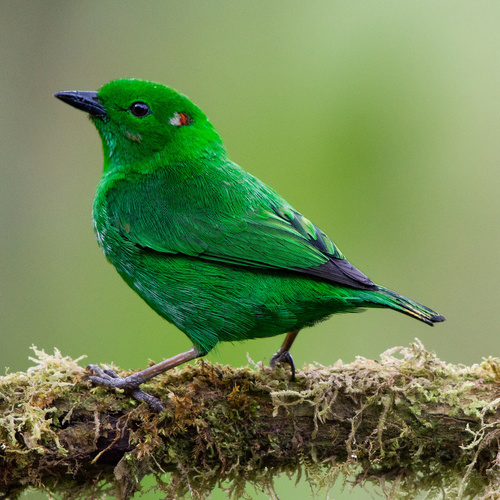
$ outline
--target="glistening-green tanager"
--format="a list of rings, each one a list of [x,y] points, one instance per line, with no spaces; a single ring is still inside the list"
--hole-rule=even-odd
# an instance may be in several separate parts
[[[299,330],[340,312],[351,312],[368,307],[384,307],[399,311],[431,325],[444,320],[443,316],[397,293],[376,284],[347,261],[335,244],[317,227],[297,211],[271,188],[230,160],[219,135],[204,113],[185,96],[162,84],[134,79],[119,79],[106,84],[98,91],[66,91],[55,94],[57,98],[89,114],[102,139],[105,165],[93,205],[93,222],[98,241],[105,255],[126,282],[159,314],[182,330],[194,344],[192,349],[122,379],[112,371],[89,365],[93,375],[88,378],[95,384],[123,388],[137,399],[144,400],[156,410],[162,410],[161,401],[139,389],[143,382],[175,366],[206,354],[220,341],[234,341],[288,334],[283,344],[270,363],[285,362],[294,367],[289,350]]]

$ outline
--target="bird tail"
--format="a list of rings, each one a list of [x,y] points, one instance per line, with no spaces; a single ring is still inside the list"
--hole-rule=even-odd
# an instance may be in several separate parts
[[[384,287],[378,286],[379,290],[373,293],[379,299],[371,303],[376,306],[388,307],[415,318],[431,326],[435,323],[444,321],[445,317],[437,313],[429,308],[418,303],[406,297]]]

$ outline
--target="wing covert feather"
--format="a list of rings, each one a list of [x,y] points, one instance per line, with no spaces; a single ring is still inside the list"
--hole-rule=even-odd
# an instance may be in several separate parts
[[[221,181],[216,187],[194,186],[190,189],[179,189],[158,178],[144,178],[139,182],[123,181],[108,192],[107,211],[115,227],[119,227],[122,236],[141,247],[167,254],[183,254],[234,265],[281,269],[308,274],[357,288],[372,289],[376,287],[367,277],[347,262],[341,252],[323,232],[289,205],[286,201],[256,178],[247,174],[248,178],[236,182]],[[212,194],[211,199],[203,195],[207,192]]]

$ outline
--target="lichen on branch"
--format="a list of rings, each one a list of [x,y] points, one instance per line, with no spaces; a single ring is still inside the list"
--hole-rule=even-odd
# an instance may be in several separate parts
[[[28,486],[56,493],[64,498],[99,498],[108,493],[124,500],[140,490],[142,478],[151,474],[166,498],[206,498],[215,487],[223,487],[231,498],[241,498],[250,485],[273,496],[273,481],[280,473],[309,481],[313,489],[329,489],[340,476],[351,478],[351,488],[369,481],[377,483],[385,498],[414,498],[418,491],[427,491],[431,498],[474,498],[498,498],[500,490],[500,360],[491,358],[470,367],[445,363],[424,348],[418,340],[409,347],[395,347],[383,353],[377,362],[360,357],[347,365],[339,361],[331,367],[308,365],[298,372],[296,382],[289,381],[285,371],[258,365],[236,369],[202,361],[174,370],[144,385],[164,402],[165,409],[159,416],[121,392],[100,387],[92,389],[85,380],[87,373],[76,361],[56,351],[52,356],[34,348],[33,366],[25,373],[15,373],[0,377],[0,498],[17,498]]]

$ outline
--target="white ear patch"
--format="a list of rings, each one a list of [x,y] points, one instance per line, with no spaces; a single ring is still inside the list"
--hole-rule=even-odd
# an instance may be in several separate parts
[[[175,112],[173,116],[169,119],[169,124],[173,125],[174,126],[180,126],[182,125],[181,120],[181,116],[179,113]]]
[[[181,112],[182,113],[175,112],[173,116],[169,119],[169,124],[180,127],[181,126],[188,125],[192,123],[192,119],[187,115],[186,114]]]

